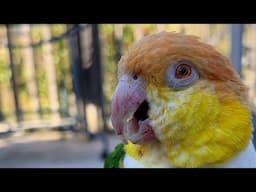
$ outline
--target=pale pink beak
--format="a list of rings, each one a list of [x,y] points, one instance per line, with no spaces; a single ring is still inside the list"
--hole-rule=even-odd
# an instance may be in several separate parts
[[[135,117],[134,118],[134,114],[141,105],[142,103],[146,101],[146,95],[145,88],[142,81],[136,76],[128,75],[130,74],[126,74],[121,76],[112,98],[111,109],[111,121],[117,135],[121,136],[121,137],[125,143],[129,140],[135,143],[140,143],[149,140],[154,137],[154,134],[152,128],[149,124],[149,119],[145,119],[141,120]]]

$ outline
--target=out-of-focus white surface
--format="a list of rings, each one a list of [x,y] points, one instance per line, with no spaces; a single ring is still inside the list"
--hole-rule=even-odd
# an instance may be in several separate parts
[[[75,136],[69,133],[50,132],[46,132],[42,133],[33,133],[6,138],[0,138],[0,168],[103,168],[103,161],[100,157],[102,150],[103,145],[100,139],[95,139],[91,141],[87,140],[81,136]],[[114,135],[108,135],[109,147],[112,151],[119,142],[118,138]]]

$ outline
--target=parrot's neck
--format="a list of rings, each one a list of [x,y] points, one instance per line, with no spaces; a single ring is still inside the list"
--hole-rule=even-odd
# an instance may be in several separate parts
[[[235,157],[226,163],[217,167],[218,168],[256,168],[256,154],[255,149],[253,145],[252,141],[250,141],[248,146],[245,149],[245,150],[240,153]],[[162,159],[159,161],[149,164],[150,163],[145,164],[145,161],[143,161],[137,160],[133,158],[126,154],[125,158],[124,159],[124,167],[127,168],[175,168],[175,166],[170,165],[166,159]],[[213,168],[207,166],[203,168]]]
[[[168,168],[172,167],[168,161],[160,145],[155,143],[156,144],[150,145],[142,145],[144,146],[139,145],[135,145],[129,142],[125,147],[126,154],[123,162],[124,168]]]

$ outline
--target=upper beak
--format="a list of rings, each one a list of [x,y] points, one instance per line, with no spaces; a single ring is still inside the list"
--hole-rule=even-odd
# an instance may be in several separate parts
[[[126,128],[128,120],[131,119],[134,113],[142,102],[146,99],[146,96],[145,89],[142,82],[139,78],[137,79],[133,79],[132,75],[125,74],[120,77],[120,78],[112,98],[111,109],[111,121],[117,135],[121,135],[121,137],[124,133],[124,129]]]

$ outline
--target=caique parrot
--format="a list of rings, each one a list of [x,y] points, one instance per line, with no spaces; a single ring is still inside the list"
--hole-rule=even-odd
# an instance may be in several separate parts
[[[118,64],[118,83],[112,98],[111,107],[111,121],[115,131],[122,141],[107,158],[104,165],[105,168],[208,168],[223,167],[227,168],[236,167],[256,167],[256,155],[252,140],[253,125],[247,98],[247,90],[229,60],[213,47],[201,41],[198,37],[174,32],[161,32],[143,38],[132,46],[121,58]]]

